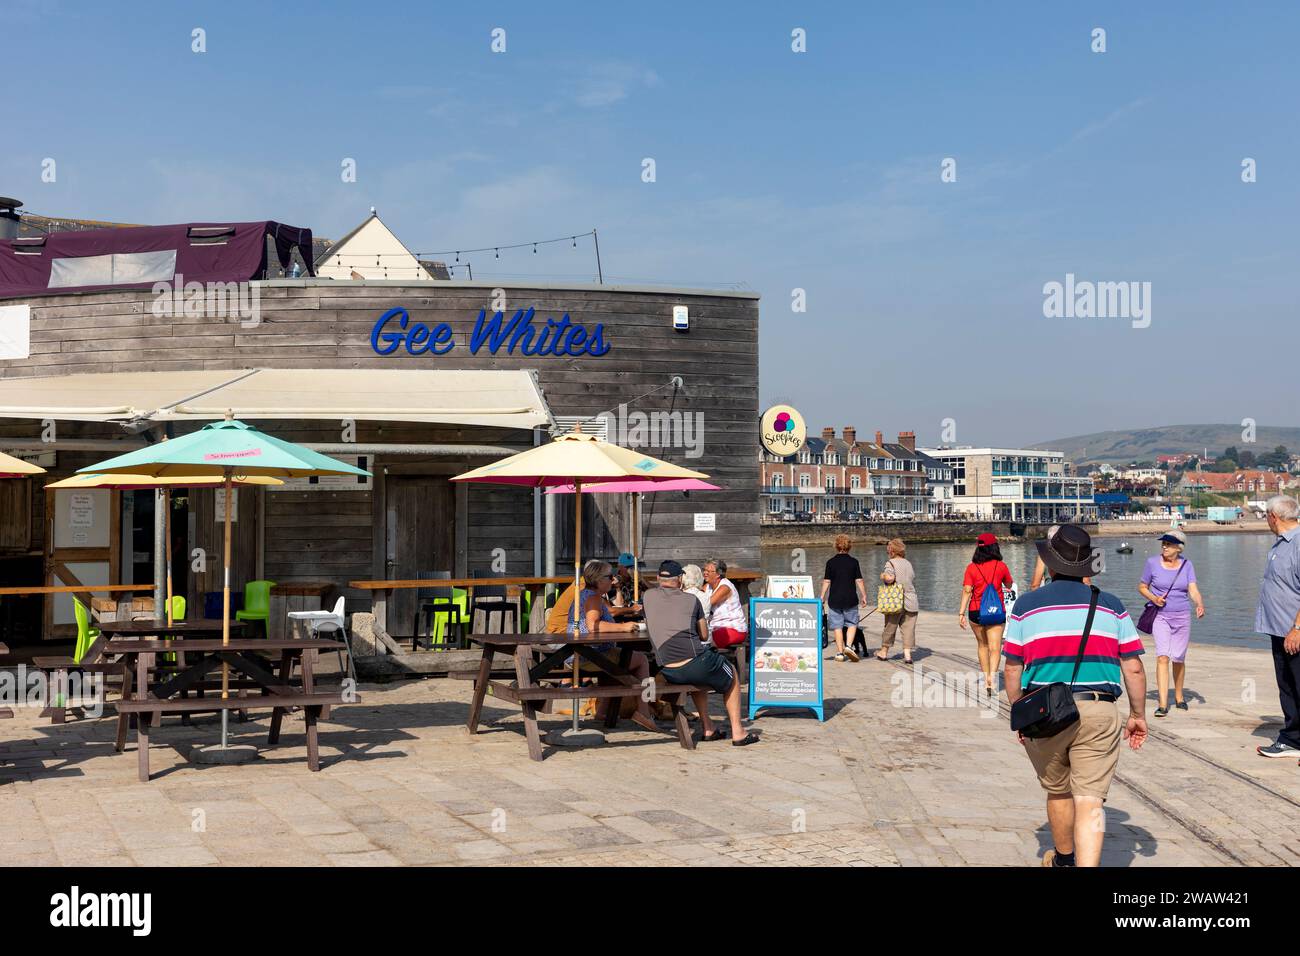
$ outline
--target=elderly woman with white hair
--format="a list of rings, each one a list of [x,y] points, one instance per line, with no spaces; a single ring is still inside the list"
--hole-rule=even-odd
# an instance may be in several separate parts
[[[683,567],[683,582],[682,587],[685,592],[694,595],[700,603],[707,619],[709,613],[711,609],[708,596],[704,590],[705,582],[702,569],[696,564],[688,564]]]
[[[1158,706],[1154,713],[1156,717],[1167,717],[1171,661],[1174,687],[1174,707],[1183,710],[1188,709],[1184,697],[1185,661],[1190,639],[1191,610],[1194,604],[1197,619],[1204,617],[1205,609],[1192,563],[1182,555],[1187,539],[1181,531],[1171,530],[1160,537],[1160,554],[1148,557],[1138,587],[1139,593],[1156,608],[1151,629],[1157,656]]]

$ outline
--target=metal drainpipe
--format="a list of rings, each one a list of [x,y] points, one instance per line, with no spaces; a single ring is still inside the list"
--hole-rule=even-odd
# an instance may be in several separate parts
[[[533,491],[533,576],[540,576],[542,564],[541,544],[542,532],[542,490],[536,487]],[[540,446],[542,438],[540,429],[533,429],[534,448]]]
[[[165,617],[166,561],[166,542],[164,524],[165,508],[169,506],[169,492],[164,488],[155,488],[153,525],[154,531],[154,616],[158,618]]]

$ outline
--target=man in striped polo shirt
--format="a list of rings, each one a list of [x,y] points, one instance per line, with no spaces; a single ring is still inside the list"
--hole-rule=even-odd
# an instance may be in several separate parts
[[[1100,591],[1093,622],[1073,689],[1080,720],[1053,737],[1021,738],[1042,787],[1047,793],[1047,814],[1055,846],[1043,858],[1043,866],[1099,866],[1105,828],[1102,808],[1118,762],[1121,736],[1136,751],[1148,735],[1145,717],[1146,675],[1140,656],[1144,649],[1135,627],[1119,597]],[[1097,572],[1089,534],[1079,526],[1063,525],[1049,539],[1037,543],[1039,554],[1052,576],[1052,583],[1021,596],[1008,619],[1004,642],[1006,690],[1011,704],[1029,690],[1054,683],[1070,683],[1088,615],[1092,591],[1082,578]],[[1129,717],[1122,721],[1116,704],[1122,685],[1129,702]]]

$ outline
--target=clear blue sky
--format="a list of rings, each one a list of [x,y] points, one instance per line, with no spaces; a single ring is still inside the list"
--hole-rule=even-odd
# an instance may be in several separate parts
[[[430,252],[600,230],[607,275],[682,284],[743,283],[762,294],[762,400],[791,400],[815,426],[855,424],[860,431],[912,429],[928,443],[951,416],[961,443],[1009,445],[1106,429],[1208,421],[1297,425],[1297,187],[1300,6],[1290,3],[593,4],[101,3],[9,0],[0,10],[11,66],[0,188],[37,213],[140,222],[273,217],[338,237],[374,207],[412,249]],[[1127,320],[1044,318],[1042,285],[1070,272],[1080,279],[1152,282],[1152,326],[1135,330]],[[593,274],[589,248],[561,247],[474,258],[476,278]],[[1258,161],[1258,183],[1241,183],[1242,158]],[[1092,28],[1107,29],[1107,53],[1090,52]],[[808,53],[790,51],[792,28],[806,28]],[[57,183],[39,181],[44,157],[57,160]],[[957,159],[957,182],[939,181],[944,157]],[[791,289],[806,289],[808,312],[791,312]],[[206,29],[207,53],[191,53],[192,28]],[[490,52],[492,28],[506,29],[507,52]],[[342,183],[340,162],[356,159],[358,182]],[[657,182],[641,182],[642,158],[656,159]]]

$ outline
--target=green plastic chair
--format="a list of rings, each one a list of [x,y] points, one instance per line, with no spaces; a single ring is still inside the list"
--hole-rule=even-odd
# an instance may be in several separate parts
[[[468,610],[468,589],[456,587],[451,587],[451,602],[455,608],[454,612],[442,611],[434,611],[430,639],[431,646],[445,645],[447,626],[453,622],[460,625],[469,625],[471,620]]]
[[[270,592],[276,583],[272,581],[261,580],[248,582],[244,591],[244,609],[236,612],[236,619],[240,621],[263,621],[263,636],[267,634],[266,623],[269,617],[269,606]]]
[[[185,620],[187,607],[187,602],[185,597],[180,595],[174,595],[171,599],[171,619],[176,622],[181,622]],[[178,658],[175,652],[164,654],[163,658],[166,663],[173,664],[177,663]]]
[[[89,612],[85,605],[74,597],[74,612],[78,633],[73,657],[75,662],[79,663],[88,651],[93,643],[100,635],[99,629],[91,626]]]

